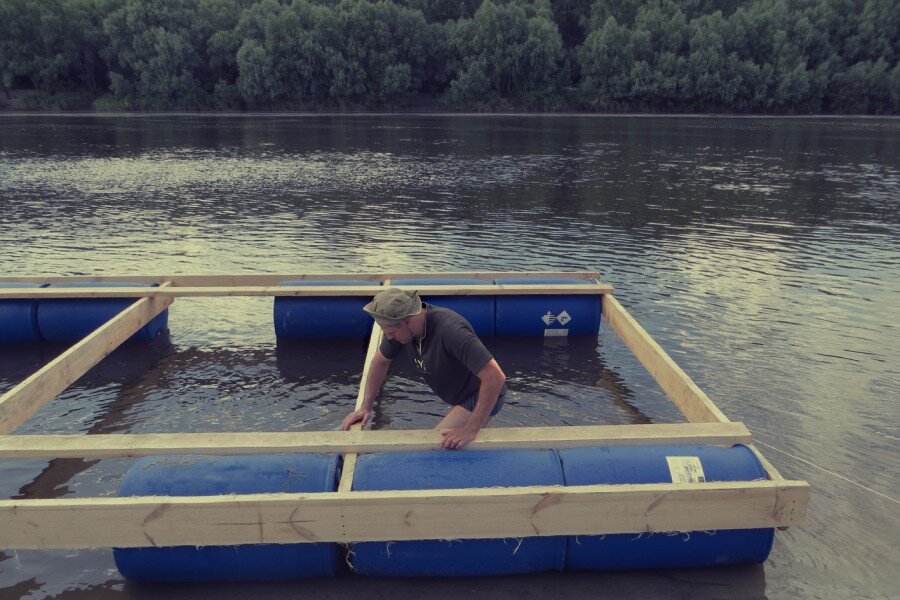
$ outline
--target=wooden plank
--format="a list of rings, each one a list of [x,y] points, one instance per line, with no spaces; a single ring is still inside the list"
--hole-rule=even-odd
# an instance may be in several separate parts
[[[361,409],[364,403],[366,389],[372,360],[380,345],[383,334],[382,330],[378,324],[373,321],[373,327],[366,356],[364,360],[362,375],[360,381],[357,399],[355,405],[355,410]],[[354,449],[344,454],[341,476],[338,486],[338,491],[344,492],[351,491],[359,449]],[[358,435],[362,433],[362,423],[353,424],[349,432],[342,432],[345,434]],[[391,280],[385,280],[384,284],[389,284]],[[370,431],[365,433],[373,434],[377,432]],[[439,446],[440,438],[439,434],[437,441]]]
[[[691,423],[704,422],[729,422],[727,418],[704,393],[652,338],[622,306],[612,294],[606,294],[602,302],[602,314],[620,337],[684,415]]]
[[[795,525],[804,518],[809,492],[808,483],[799,481],[760,481],[683,484],[656,484],[605,486],[539,487],[298,494],[229,495],[208,497],[147,497],[0,501],[0,548],[31,549],[98,547],[131,547],[334,541],[344,542],[425,539],[498,538],[532,536],[737,529]]]
[[[374,289],[371,285],[358,286],[247,286],[147,288],[113,287],[93,288],[0,288],[0,299],[95,298],[185,297],[281,296],[320,297],[372,296]],[[579,284],[475,285],[444,286],[440,285],[418,285],[413,287],[422,295],[439,296],[496,295],[546,295],[553,294],[586,295],[609,294],[613,289],[611,285],[598,283]]]
[[[751,450],[761,463],[766,471],[768,478],[774,481],[782,481],[785,479],[774,466],[771,462],[769,462],[753,444],[748,444],[748,448]]]
[[[297,452],[320,453],[361,453],[441,450],[441,433],[434,429],[412,430],[364,430],[357,427],[350,431],[154,434],[40,435],[0,435],[0,458],[103,458],[193,454],[216,455],[238,455]],[[546,427],[485,428],[462,450],[536,449],[665,444],[692,444],[726,446],[751,443],[751,434],[742,423],[721,423]],[[343,473],[347,474],[347,456]]]
[[[510,271],[452,272],[403,273],[336,273],[272,274],[164,275],[109,275],[77,276],[0,276],[0,282],[15,281],[35,283],[122,281],[140,283],[155,283],[163,281],[171,281],[173,286],[184,287],[274,286],[283,281],[305,281],[368,280],[376,282],[386,279],[454,278],[483,279],[487,280],[510,277],[551,278],[599,279],[599,273],[594,271],[562,271],[558,272]]]
[[[0,435],[12,432],[50,400],[77,380],[101,360],[173,303],[172,297],[141,299],[125,309],[5,394],[0,399]]]

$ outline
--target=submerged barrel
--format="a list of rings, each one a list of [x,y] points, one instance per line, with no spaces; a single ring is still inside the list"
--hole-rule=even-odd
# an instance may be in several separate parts
[[[478,336],[493,336],[495,332],[495,308],[496,300],[494,296],[486,295],[458,296],[431,296],[423,295],[422,300],[427,303],[452,310],[462,316],[471,324],[474,331]],[[434,285],[458,286],[463,285],[488,285],[494,282],[476,279],[458,278],[430,279],[421,279],[400,279],[392,281],[391,285],[403,288],[409,291],[415,291],[415,286]]]
[[[644,446],[592,447],[559,450],[566,485],[665,483],[700,481],[749,481],[767,477],[765,471],[758,459],[745,445],[730,447],[660,445]],[[756,529],[601,535],[569,537],[566,569],[601,570],[712,566],[765,561],[771,549],[774,537],[774,529]]]
[[[230,494],[331,492],[336,489],[339,455],[290,454],[286,455],[224,456],[180,456],[152,457],[140,460],[128,471],[120,487],[119,496],[152,495],[183,496],[204,496]],[[251,581],[280,580],[334,575],[340,562],[336,543],[262,544],[227,546],[187,546],[114,549],[114,559],[122,576],[131,580],[165,582],[213,581]]]
[[[531,294],[521,295],[499,295],[496,300],[496,311],[495,330],[497,336],[542,336],[597,335],[599,331],[601,311],[601,294],[561,294],[547,295]],[[502,278],[494,281],[498,284],[592,284],[595,282],[582,279],[562,278]]]
[[[500,450],[492,451],[384,453],[359,456],[356,466],[353,487],[357,491],[446,489],[503,486],[563,485],[563,479],[558,457],[554,450]],[[566,540],[564,536],[526,538],[366,542],[354,544],[350,556],[356,572],[365,575],[408,577],[427,576],[469,576],[529,573],[563,569]]]
[[[276,296],[274,303],[274,325],[277,339],[330,339],[367,338],[371,332],[372,318],[361,309],[372,299],[367,296],[348,296],[330,297],[325,295],[300,297],[284,296]],[[380,288],[380,283],[363,280],[308,281],[280,281],[279,286],[314,286],[318,287],[339,286],[364,286],[371,287],[373,296]]]
[[[0,300],[0,343],[11,343],[40,342],[41,338],[37,323],[37,299],[14,299],[12,300]],[[21,282],[0,282],[0,288],[41,288],[41,284]]]
[[[57,298],[38,301],[37,322],[41,336],[47,341],[60,342],[71,342],[80,340],[138,300],[138,298],[80,298],[66,299]],[[152,341],[167,327],[168,309],[159,314],[131,337],[130,341]],[[107,287],[156,287],[157,284],[126,282],[62,282],[52,284],[47,287],[56,288]]]

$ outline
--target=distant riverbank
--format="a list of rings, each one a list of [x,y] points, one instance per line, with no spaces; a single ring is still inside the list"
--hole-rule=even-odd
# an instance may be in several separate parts
[[[736,113],[724,111],[696,112],[599,111],[592,112],[574,107],[552,111],[529,110],[525,107],[508,104],[502,108],[490,110],[461,110],[442,107],[437,100],[423,101],[411,107],[387,109],[322,107],[311,109],[260,110],[256,109],[186,110],[161,110],[117,109],[112,108],[94,109],[91,103],[65,100],[61,103],[67,108],[35,108],[32,103],[23,100],[31,91],[12,91],[12,99],[0,97],[0,116],[30,116],[34,115],[85,116],[141,116],[176,115],[237,117],[262,116],[296,116],[301,115],[336,116],[399,115],[432,116],[459,116],[558,117],[673,117],[696,118],[721,117],[735,118],[844,119],[852,118],[869,119],[900,118],[897,114],[789,113]]]
[[[290,3],[267,0],[110,0],[98,3],[80,0],[0,0],[0,110],[35,111],[261,111],[542,112],[776,114],[900,114],[900,71],[896,40],[900,19],[892,0],[874,0],[789,2],[785,0],[655,0],[620,2],[601,0],[341,0],[294,0]]]

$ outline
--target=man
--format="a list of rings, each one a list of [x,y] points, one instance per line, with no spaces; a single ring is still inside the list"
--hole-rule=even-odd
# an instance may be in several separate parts
[[[435,428],[442,430],[442,448],[447,449],[460,449],[475,438],[478,433],[502,407],[507,390],[504,373],[464,318],[449,309],[424,304],[415,292],[408,293],[398,288],[387,288],[377,294],[363,309],[372,316],[384,332],[384,337],[371,362],[365,389],[363,407],[346,415],[341,427],[346,431],[356,422],[367,423],[371,417],[374,400],[385,380],[391,361],[405,350],[415,368],[440,398],[453,407]]]

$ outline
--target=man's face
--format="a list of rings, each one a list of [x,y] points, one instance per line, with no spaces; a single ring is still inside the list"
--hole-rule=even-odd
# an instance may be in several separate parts
[[[382,330],[389,340],[396,341],[402,344],[406,344],[413,340],[413,335],[411,329],[409,328],[408,321],[405,321],[390,325],[381,325]]]

